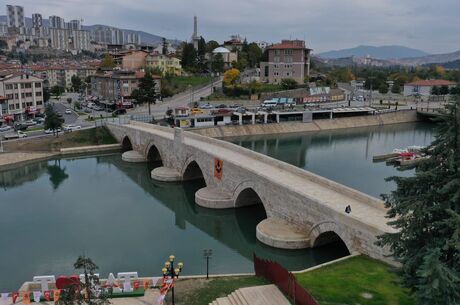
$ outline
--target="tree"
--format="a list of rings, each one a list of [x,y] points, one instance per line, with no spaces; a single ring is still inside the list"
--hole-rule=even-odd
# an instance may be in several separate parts
[[[254,43],[250,43],[247,48],[247,59],[248,65],[252,68],[257,67],[259,64],[261,60],[262,56],[262,51],[259,46],[258,47],[257,43],[252,42]]]
[[[208,53],[212,53],[212,51],[220,46],[218,42],[214,40],[211,40],[206,43],[206,52]]]
[[[52,106],[48,104],[45,109],[45,116],[46,114],[44,125],[44,129],[51,129],[56,136],[58,136],[58,132],[55,132],[60,128],[61,128],[64,121],[61,117],[58,116],[58,115]]]
[[[440,90],[438,86],[433,86],[431,90],[431,95],[438,95],[440,94]]]
[[[224,77],[223,81],[225,86],[235,85],[238,80],[239,80],[240,76],[240,71],[237,69],[233,68],[228,70],[224,73]]]
[[[389,90],[388,89],[388,85],[385,83],[381,83],[379,88],[378,89],[379,93],[383,94],[387,94]]]
[[[450,94],[453,95],[460,95],[460,85],[458,85],[455,87],[450,88]]]
[[[187,43],[183,45],[182,54],[182,58],[181,62],[183,69],[190,71],[194,71],[196,69],[197,61],[197,53],[192,43]]]
[[[67,98],[67,101],[70,106],[72,102],[72,98],[68,97],[70,98]]]
[[[83,272],[84,277],[84,281],[79,281],[70,285],[64,289],[57,305],[73,305],[77,304],[106,305],[110,304],[109,298],[112,288],[105,288],[100,286],[99,278],[94,274],[98,269],[98,267],[89,257],[79,256],[77,260],[74,264],[74,268]]]
[[[460,100],[458,96],[456,101],[446,107],[438,125],[436,139],[425,151],[428,158],[417,166],[415,176],[411,177],[392,177],[387,179],[396,182],[397,189],[390,194],[383,197],[386,205],[389,209],[388,216],[392,220],[388,223],[395,228],[395,233],[387,233],[379,237],[379,244],[390,248],[395,259],[402,264],[400,270],[404,285],[411,289],[417,297],[420,304],[444,304],[449,305],[460,304],[460,255],[459,251],[460,239]]]
[[[100,67],[103,68],[114,68],[116,65],[111,55],[109,54],[105,54],[103,61],[101,63]]]
[[[49,101],[50,97],[51,93],[50,95],[50,89],[47,87],[43,87],[43,95],[44,103],[47,103]]]
[[[224,62],[223,55],[220,53],[218,53],[213,56],[212,65],[212,67],[211,68],[213,72],[217,72],[222,73],[224,70]]]
[[[72,90],[75,92],[79,92],[82,87],[82,81],[79,76],[75,75],[74,74],[71,78],[71,82]]]
[[[449,87],[445,85],[444,85],[440,87],[439,92],[440,95],[445,95],[449,94]]]
[[[50,93],[50,94],[54,96],[58,99],[59,99],[61,95],[65,92],[65,89],[63,87],[56,85],[52,87],[51,86]]]
[[[291,78],[284,78],[283,80],[282,78],[280,85],[283,91],[284,90],[290,90],[295,89],[299,86],[298,85],[297,81]]]
[[[145,73],[144,77],[139,80],[138,88],[132,91],[132,96],[137,102],[142,103],[148,103],[149,109],[149,114],[151,114],[150,106],[151,102],[156,103],[156,98],[158,97],[158,93],[156,91],[156,83],[153,78],[151,73],[147,70]]]
[[[400,94],[401,92],[401,81],[400,83],[399,79],[395,79],[393,85],[391,89],[391,92],[395,94]]]

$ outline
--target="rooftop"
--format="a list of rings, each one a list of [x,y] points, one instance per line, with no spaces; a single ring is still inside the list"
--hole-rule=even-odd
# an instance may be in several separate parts
[[[417,81],[406,84],[406,85],[413,86],[446,86],[455,85],[456,83],[451,81],[445,80],[419,80],[421,81]]]

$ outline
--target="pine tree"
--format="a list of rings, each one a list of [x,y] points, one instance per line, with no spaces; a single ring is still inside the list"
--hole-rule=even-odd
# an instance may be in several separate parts
[[[416,169],[416,174],[412,177],[392,177],[388,179],[395,181],[398,188],[390,194],[383,197],[389,210],[388,215],[392,220],[388,223],[396,229],[397,233],[387,233],[380,237],[379,244],[389,246],[396,260],[402,264],[400,270],[404,285],[410,288],[415,294],[420,304],[451,305],[460,304],[460,150],[460,99],[447,106],[438,124],[436,140],[425,150],[429,158],[421,163]]]

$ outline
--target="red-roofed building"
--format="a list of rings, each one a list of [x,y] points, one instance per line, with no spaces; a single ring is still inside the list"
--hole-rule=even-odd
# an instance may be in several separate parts
[[[412,96],[416,95],[423,96],[430,96],[432,91],[432,88],[436,86],[436,87],[440,87],[447,86],[449,89],[456,86],[458,84],[456,83],[451,81],[445,80],[422,80],[413,82],[404,85],[404,96]]]
[[[310,53],[311,49],[306,48],[304,40],[282,40],[281,43],[272,45],[267,47],[268,55],[268,62],[260,62],[260,78],[261,82],[272,83],[276,84],[281,82],[282,79],[291,78],[295,80],[300,84],[304,84],[304,79],[310,75]]]

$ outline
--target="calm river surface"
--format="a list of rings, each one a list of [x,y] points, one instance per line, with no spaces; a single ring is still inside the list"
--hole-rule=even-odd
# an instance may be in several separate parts
[[[203,249],[214,249],[210,267],[211,273],[235,273],[252,271],[252,253],[278,261],[290,269],[303,269],[345,255],[347,251],[338,243],[315,249],[294,251],[277,250],[263,245],[255,239],[255,226],[266,216],[262,206],[218,211],[200,208],[194,204],[194,192],[203,186],[202,182],[170,184],[151,181],[150,172],[154,165],[122,163],[120,154],[38,162],[0,173],[0,292],[18,289],[21,284],[36,275],[52,274],[56,276],[75,273],[72,266],[78,255],[85,253],[99,265],[101,276],[106,277],[111,272],[138,271],[141,276],[159,275],[164,262],[170,254],[175,254],[177,259],[185,262],[184,274],[205,274],[205,262],[202,256]],[[330,132],[305,135],[266,137],[238,140],[239,144],[307,169],[375,196],[389,191],[394,187],[382,179],[395,174],[411,175],[411,172],[398,172],[394,168],[372,163],[372,155],[390,151],[396,147],[429,144],[433,137],[432,126],[427,124],[407,124],[374,129],[354,129],[344,132]]]

